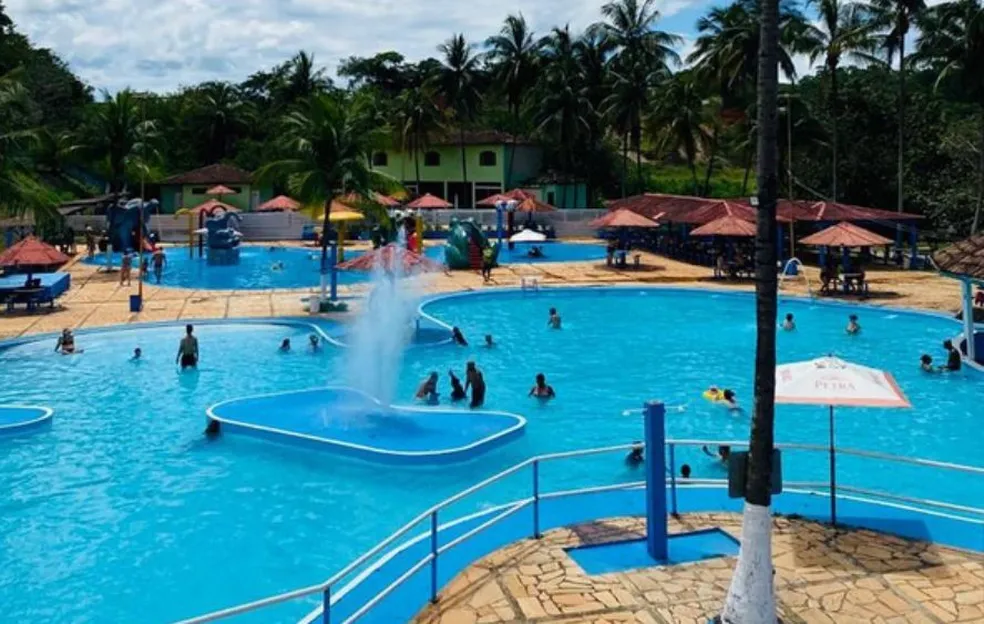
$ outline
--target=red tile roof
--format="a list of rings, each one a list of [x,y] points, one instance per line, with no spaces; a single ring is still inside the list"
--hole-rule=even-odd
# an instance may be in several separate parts
[[[984,281],[984,233],[953,244],[933,254],[932,259],[938,270],[954,275]]]
[[[707,223],[693,230],[689,234],[692,236],[721,236],[744,237],[754,237],[756,234],[756,227],[754,223],[738,216],[728,215]]]
[[[862,247],[879,246],[891,244],[892,240],[853,224],[846,222],[840,222],[804,238],[799,242],[808,245],[847,247]]]

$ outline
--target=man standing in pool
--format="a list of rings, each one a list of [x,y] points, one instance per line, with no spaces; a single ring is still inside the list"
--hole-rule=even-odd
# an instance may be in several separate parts
[[[189,367],[197,367],[197,363],[199,358],[199,350],[197,338],[193,334],[193,325],[189,324],[186,327],[186,336],[181,339],[176,359],[176,363],[180,363],[182,370]]]
[[[164,250],[158,246],[153,253],[152,260],[154,277],[157,284],[161,283],[163,269],[166,262],[166,256]]]
[[[559,314],[555,308],[550,308],[549,313],[548,322],[548,326],[553,329],[561,329],[562,325],[562,320]]]
[[[947,362],[944,368],[944,370],[953,372],[961,370],[962,364],[962,358],[960,352],[956,349],[951,340],[946,340],[943,342],[943,346],[947,351]]]
[[[483,405],[486,388],[483,375],[476,365],[474,361],[468,361],[466,368],[466,376],[465,393],[470,387],[472,391],[472,396],[470,404],[470,408],[476,408]]]

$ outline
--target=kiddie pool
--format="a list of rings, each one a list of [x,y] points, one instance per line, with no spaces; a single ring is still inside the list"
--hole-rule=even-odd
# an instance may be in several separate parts
[[[751,406],[755,330],[753,297],[746,294],[673,289],[592,288],[445,296],[423,306],[426,313],[461,328],[474,346],[435,345],[407,351],[396,395],[409,404],[418,382],[432,370],[440,373],[444,393],[448,367],[461,374],[465,361],[475,359],[489,384],[486,409],[520,414],[527,419],[524,435],[466,461],[436,466],[398,466],[348,457],[327,450],[227,434],[211,442],[202,435],[208,406],[242,397],[349,383],[344,351],[330,346],[315,354],[301,348],[311,332],[344,339],[344,327],[291,319],[195,323],[203,354],[199,370],[180,373],[173,362],[184,323],[78,332],[82,356],[55,355],[52,336],[4,342],[0,348],[0,403],[43,404],[59,413],[49,428],[0,438],[0,531],[9,547],[0,550],[0,601],[4,621],[171,621],[324,580],[423,509],[531,455],[630,442],[643,437],[640,416],[626,412],[655,397],[675,407],[666,418],[669,438],[742,439],[748,436],[748,413],[731,413],[700,397],[709,385],[734,388],[742,405]],[[779,312],[796,314],[798,331],[777,335],[780,363],[834,353],[845,359],[891,371],[914,406],[911,410],[842,409],[837,412],[837,444],[849,447],[979,466],[982,376],[976,371],[926,376],[917,365],[922,352],[942,358],[941,341],[960,332],[958,323],[935,314],[784,299]],[[895,465],[883,471],[844,455],[837,463],[841,482],[961,504],[980,505],[973,476]],[[543,468],[540,474],[545,492],[637,479],[618,457],[600,456]],[[778,406],[776,441],[826,443],[826,410],[820,407]],[[527,478],[498,482],[455,513],[462,515],[530,495]],[[785,479],[823,481],[828,467],[818,454],[784,456]],[[689,463],[695,476],[724,476],[721,467],[698,449],[677,449],[677,464]],[[544,372],[559,398],[546,404],[525,396],[537,372]],[[251,621],[294,621],[307,610],[304,604],[265,611]],[[859,313],[863,332],[852,338],[842,330],[849,312]],[[547,329],[547,308],[556,307],[564,318],[562,331]],[[296,352],[279,354],[276,347],[288,336]],[[499,346],[489,350],[477,345],[491,332]],[[135,345],[145,352],[142,361],[128,360]]]

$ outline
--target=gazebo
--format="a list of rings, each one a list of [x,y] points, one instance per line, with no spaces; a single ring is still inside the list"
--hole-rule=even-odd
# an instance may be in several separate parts
[[[984,334],[975,334],[973,286],[984,287],[984,233],[953,244],[935,253],[931,258],[935,266],[942,274],[960,281],[962,288],[962,313],[964,329],[965,352],[969,360],[978,364],[984,363],[984,339]]]

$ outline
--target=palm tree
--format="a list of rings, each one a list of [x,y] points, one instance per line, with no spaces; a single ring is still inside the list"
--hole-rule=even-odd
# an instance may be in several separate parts
[[[74,146],[73,151],[80,151],[102,161],[108,177],[111,192],[118,194],[124,189],[129,174],[133,174],[138,170],[146,170],[148,163],[159,158],[155,143],[159,136],[156,121],[144,119],[139,96],[129,90],[123,90],[113,96],[103,91],[103,101],[91,106],[88,122],[84,128],[81,144]]]
[[[422,87],[417,89],[410,89],[406,90],[398,96],[396,104],[396,127],[402,151],[413,154],[415,171],[416,191],[419,195],[421,182],[419,157],[421,152],[429,143],[430,135],[440,127],[440,115],[429,87]]]
[[[762,0],[757,109],[758,136],[757,155],[757,173],[758,195],[756,249],[756,314],[757,336],[754,383],[754,405],[751,425],[740,553],[720,620],[727,623],[776,623],[776,612],[771,551],[771,483],[774,436],[777,297],[776,237],[776,209],[778,198],[778,91],[779,0]]]
[[[822,57],[829,82],[828,112],[831,120],[831,197],[834,202],[838,200],[837,175],[838,171],[839,141],[837,123],[839,113],[837,71],[844,56],[866,62],[873,61],[872,53],[877,47],[878,43],[875,36],[876,24],[871,21],[868,10],[864,5],[838,0],[809,0],[819,15],[819,26],[809,25],[803,31],[803,42],[811,63]]]
[[[977,233],[984,204],[984,5],[978,0],[960,0],[936,6],[928,10],[919,23],[920,37],[917,43],[919,60],[936,68],[938,72],[937,87],[946,80],[958,81],[967,95],[979,107],[978,184],[978,196],[971,228],[971,236]]]
[[[673,48],[683,43],[680,37],[655,29],[661,13],[656,9],[657,0],[615,0],[604,5],[601,12],[606,21],[591,26],[591,30],[600,34],[616,51],[612,66],[616,75],[616,84],[611,97],[606,106],[607,116],[614,121],[624,138],[626,129],[636,155],[637,180],[642,184],[641,163],[641,131],[643,111],[648,108],[650,87],[659,79],[669,73],[671,65],[678,65],[681,60]],[[627,151],[623,146],[623,160]]]
[[[194,111],[193,116],[200,120],[208,141],[207,157],[210,163],[222,160],[227,155],[232,137],[238,132],[245,130],[252,117],[248,103],[241,98],[237,89],[227,83],[217,82],[203,84],[196,92],[193,101]]]
[[[467,170],[464,131],[465,123],[472,120],[480,104],[482,96],[478,86],[480,58],[472,53],[472,46],[468,44],[462,34],[456,34],[438,47],[444,58],[433,79],[437,92],[444,100],[444,104],[454,112],[458,128],[462,170],[462,181],[467,189]]]
[[[295,55],[288,63],[289,70],[282,88],[282,98],[287,105],[305,101],[314,95],[329,90],[333,85],[324,68],[316,69],[314,55],[302,50]]]
[[[707,134],[704,128],[704,103],[700,90],[700,86],[692,72],[680,72],[665,83],[652,111],[646,118],[648,128],[662,149],[683,153],[692,175],[694,195],[698,194],[698,181],[696,171],[696,159],[698,153],[707,140]]]
[[[536,82],[536,72],[538,63],[539,45],[523,16],[520,14],[507,17],[498,35],[486,39],[486,46],[490,48],[488,57],[491,62],[493,78],[502,85],[505,90],[508,108],[513,117],[513,153],[515,149],[515,137],[519,133],[521,124],[520,115],[524,97]],[[506,184],[510,184],[514,158],[512,154],[507,163]]]
[[[56,201],[52,193],[39,182],[32,174],[32,164],[28,156],[28,149],[36,143],[38,136],[36,132],[30,130],[16,129],[6,116],[13,111],[25,112],[27,104],[27,93],[21,84],[22,70],[16,69],[0,76],[0,215],[15,216],[30,213],[38,215],[53,215]]]
[[[906,74],[905,39],[915,18],[926,8],[925,0],[869,0],[872,18],[884,31],[882,35],[882,46],[890,65],[893,58],[897,53],[899,61],[898,135],[897,190],[897,209],[900,214],[903,210],[904,196],[904,157],[905,135]]]
[[[576,145],[579,139],[589,133],[591,108],[582,85],[582,75],[576,52],[576,42],[567,26],[562,29],[557,27],[543,41],[545,71],[541,79],[539,104],[535,117],[538,131],[553,137],[559,146],[562,172],[568,175],[571,171]],[[566,196],[561,199],[562,205],[566,205]],[[563,188],[566,194],[566,183]]]
[[[331,202],[335,197],[351,192],[369,198],[373,180],[380,176],[369,168],[366,154],[378,137],[379,131],[369,115],[357,105],[346,102],[335,96],[327,94],[316,94],[309,99],[306,106],[287,115],[283,121],[281,148],[291,157],[267,164],[257,172],[257,179],[266,182],[285,179],[290,192],[303,201],[310,203],[319,202],[324,204],[321,244],[321,302],[326,302],[329,276],[334,282],[335,274],[333,263],[329,272],[328,251]]]

